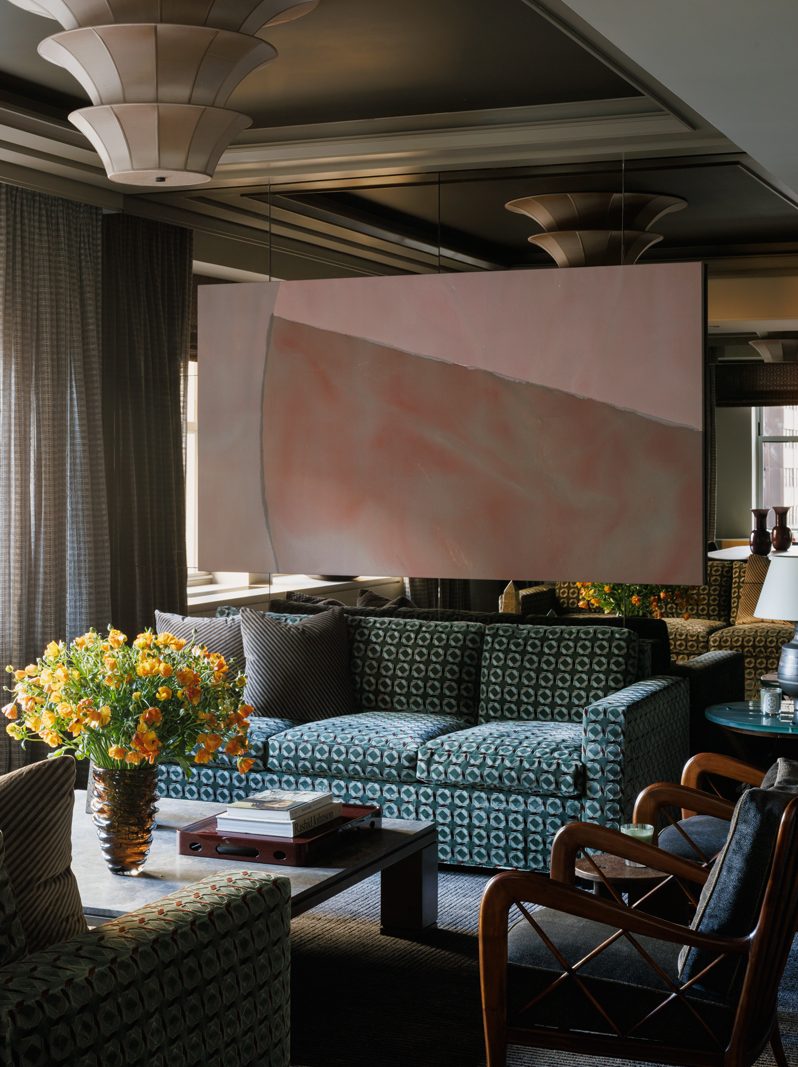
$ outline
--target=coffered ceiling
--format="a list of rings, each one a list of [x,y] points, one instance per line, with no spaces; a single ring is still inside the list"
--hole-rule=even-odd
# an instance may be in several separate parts
[[[253,116],[254,123],[225,154],[213,183],[197,191],[127,195],[108,182],[96,154],[67,120],[69,110],[86,102],[70,76],[36,56],[36,45],[55,25],[0,0],[0,180],[17,181],[128,211],[170,219],[235,245],[261,248],[263,265],[281,254],[287,275],[329,271],[332,260],[348,272],[371,273],[548,265],[548,257],[526,242],[535,224],[503,209],[507,199],[540,192],[619,189],[675,194],[688,200],[687,210],[665,217],[657,228],[665,239],[646,253],[645,259],[758,257],[771,266],[787,265],[798,251],[798,212],[791,188],[712,125],[685,100],[634,61],[634,41],[623,53],[589,23],[590,4],[535,0],[325,0],[307,17],[268,32],[281,57],[243,81],[230,106]],[[302,252],[304,267],[284,256]],[[603,0],[592,7],[605,13],[611,5]]]

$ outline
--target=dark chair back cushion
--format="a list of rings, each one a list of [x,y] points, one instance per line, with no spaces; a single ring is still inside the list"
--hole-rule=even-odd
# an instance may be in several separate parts
[[[774,849],[782,814],[793,796],[785,791],[758,788],[748,790],[737,803],[726,843],[702,891],[691,927],[701,933],[730,937],[748,936],[756,924],[770,873]],[[744,957],[727,956],[716,965],[696,984],[700,989],[729,1001],[734,998],[742,979],[745,963]],[[683,982],[695,977],[716,958],[717,953],[685,946],[679,958],[679,974]]]

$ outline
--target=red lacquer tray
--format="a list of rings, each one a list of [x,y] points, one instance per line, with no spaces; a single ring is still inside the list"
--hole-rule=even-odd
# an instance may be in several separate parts
[[[216,829],[216,815],[188,825],[177,831],[178,852],[183,855],[241,861],[250,863],[279,864],[291,866],[311,866],[322,852],[327,852],[340,834],[358,830],[378,829],[381,825],[381,808],[373,805],[343,805],[340,816],[328,823],[305,834],[292,838],[279,838],[221,832]]]

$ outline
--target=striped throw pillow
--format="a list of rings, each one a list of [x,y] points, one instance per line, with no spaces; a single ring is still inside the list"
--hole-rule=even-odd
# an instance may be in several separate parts
[[[735,624],[739,625],[764,621],[754,616],[754,612],[769,568],[769,559],[765,556],[751,554],[747,560],[738,602]]]
[[[62,756],[28,765],[0,777],[0,823],[5,853],[5,866],[29,953],[86,932],[87,927],[75,878],[71,870],[71,836],[75,779],[75,760],[70,756]]]
[[[238,670],[242,670],[244,665],[244,650],[241,633],[241,624],[239,615],[224,617],[188,617],[156,611],[155,616],[156,633],[168,632],[181,639],[206,646],[210,652],[220,653],[229,664],[233,664]]]
[[[297,722],[307,722],[354,713],[356,709],[349,662],[349,633],[344,613],[341,608],[332,608],[319,614],[304,616],[298,621],[290,623],[256,610],[242,608],[240,615],[245,656],[247,682],[245,697],[259,715],[287,718]]]
[[[27,954],[27,943],[22,925],[19,918],[16,902],[5,862],[2,834],[0,834],[0,967],[18,960]]]

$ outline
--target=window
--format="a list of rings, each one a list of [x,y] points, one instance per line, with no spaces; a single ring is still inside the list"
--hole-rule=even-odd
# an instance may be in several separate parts
[[[769,507],[776,505],[785,505],[795,509],[798,504],[798,406],[753,408],[756,458],[755,473],[756,481],[755,492],[758,507]],[[798,516],[798,510],[792,510],[791,515]]]

